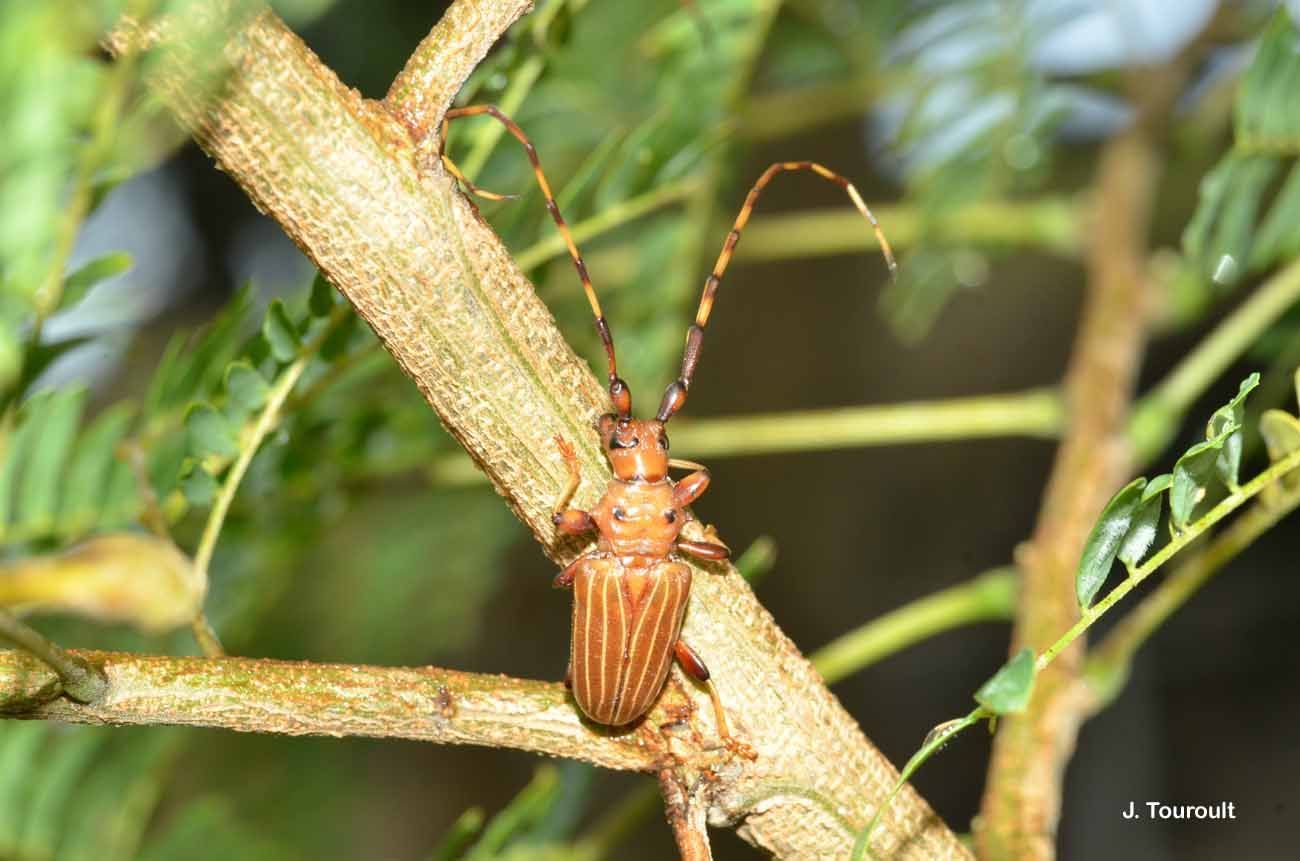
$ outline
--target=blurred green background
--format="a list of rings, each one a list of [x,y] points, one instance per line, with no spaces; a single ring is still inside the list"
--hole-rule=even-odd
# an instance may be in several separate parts
[[[867,229],[809,220],[811,210],[857,218],[839,190],[806,174],[780,178],[765,195],[722,290],[685,419],[1016,392],[1058,383],[1069,355],[1083,292],[1088,197],[1099,148],[1132,119],[1129,84],[1212,28],[1165,129],[1151,248],[1161,296],[1158,332],[1140,376],[1154,384],[1262,278],[1300,247],[1281,184],[1300,132],[1260,163],[1232,162],[1234,97],[1275,8],[1273,3],[1159,3],[656,0],[638,3],[541,0],[467,84],[459,103],[497,102],[531,134],[571,224],[603,215],[622,222],[583,246],[632,387],[644,405],[671,379],[699,286],[750,183],[771,160],[816,159],[853,178],[899,247],[903,275],[893,286]],[[135,441],[178,545],[194,550],[223,460],[195,450],[185,422],[190,401],[229,405],[226,364],[241,357],[261,372],[284,366],[259,333],[268,301],[280,299],[292,324],[315,333],[311,265],[145,94],[148,65],[110,64],[95,45],[121,4],[1,0],[0,370],[8,413],[3,558],[18,560],[139,519],[145,499],[109,443]],[[558,680],[568,655],[569,596],[551,590],[552,567],[495,494],[456,467],[455,443],[364,327],[343,316],[328,352],[310,365],[282,425],[252,462],[215,550],[207,612],[234,654],[320,661],[440,666]],[[292,739],[164,728],[120,730],[0,723],[0,858],[455,858],[457,827],[490,822],[469,858],[672,858],[672,838],[654,804],[627,807],[649,780],[506,751],[358,740]],[[1300,731],[1294,527],[1283,526],[1260,541],[1168,624],[1142,653],[1121,700],[1086,725],[1066,779],[1061,857],[1272,858],[1295,837]],[[1024,437],[709,459],[714,484],[696,509],[738,551],[768,537],[778,553],[756,584],[760,599],[805,652],[893,608],[1007,562],[1032,529],[1054,442]],[[1006,658],[1009,625],[989,624],[944,633],[842,680],[833,690],[892,762],[903,763],[933,724],[968,710],[971,692]],[[518,148],[485,120],[461,120],[452,129],[450,153],[487,189],[522,192],[516,201],[481,204],[579,350],[600,361],[585,302]],[[437,3],[298,0],[273,4],[344,82],[377,99],[443,10]],[[1165,469],[1251,369],[1266,372],[1261,405],[1289,408],[1300,319],[1289,313],[1196,402],[1155,471]],[[970,732],[920,773],[916,787],[962,833],[978,809],[990,741]],[[30,503],[37,440],[63,433],[65,455],[105,453],[97,494]],[[56,616],[37,625],[63,645],[181,654],[197,651],[188,630],[162,636]],[[1117,812],[1142,800],[1237,804],[1234,823],[1127,823]],[[61,276],[120,249],[132,265],[107,263],[84,299]],[[713,831],[717,858],[756,857],[731,831]],[[1245,474],[1265,462],[1252,448]],[[1197,188],[1212,168],[1221,184]]]

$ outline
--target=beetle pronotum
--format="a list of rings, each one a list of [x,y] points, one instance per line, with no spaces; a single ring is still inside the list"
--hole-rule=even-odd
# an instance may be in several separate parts
[[[683,406],[698,363],[703,337],[717,290],[744,227],[763,188],[780,171],[808,170],[842,187],[875,232],[892,275],[897,267],[885,236],[854,186],[845,178],[814,162],[777,162],[766,169],[749,192],[707,280],[694,322],[688,328],[680,375],[667,387],[655,419],[633,419],[630,388],[618,375],[613,339],[580,253],[554,198],[533,146],[520,127],[494,106],[484,105],[448,110],[441,127],[444,147],[448,122],[455,118],[484,114],[498,119],[525,148],[548,209],[567,246],[589,302],[607,358],[609,391],[614,412],[601,416],[598,429],[613,475],[600,501],[589,511],[567,507],[580,483],[575,454],[567,442],[556,439],[571,476],[555,507],[553,519],[557,529],[572,536],[598,531],[597,547],[576,559],[555,578],[555,586],[574,588],[570,666],[565,678],[581,711],[593,721],[612,726],[629,725],[647,712],[663,688],[673,658],[691,676],[709,687],[721,736],[730,738],[724,711],[705,663],[679,636],[689,597],[692,573],[682,554],[710,561],[728,559],[729,550],[720,543],[685,540],[678,536],[691,514],[686,508],[706,491],[711,476],[700,464],[669,458],[665,425]],[[473,186],[443,152],[442,159],[449,172],[474,193],[494,200],[505,197]],[[694,470],[676,483],[667,476],[670,466]]]

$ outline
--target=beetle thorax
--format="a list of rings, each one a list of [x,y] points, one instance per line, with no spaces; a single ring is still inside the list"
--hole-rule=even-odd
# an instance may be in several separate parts
[[[685,519],[684,513],[675,506],[672,484],[666,480],[654,482],[616,480],[611,481],[604,496],[590,513],[597,525],[600,535],[599,549],[620,556],[662,559],[671,553]]]

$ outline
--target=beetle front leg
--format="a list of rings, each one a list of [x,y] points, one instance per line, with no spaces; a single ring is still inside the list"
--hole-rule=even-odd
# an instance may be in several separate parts
[[[678,481],[673,489],[674,503],[679,508],[683,508],[693,503],[704,493],[710,482],[711,477],[707,468],[701,468]]]
[[[552,522],[562,531],[571,535],[580,535],[592,530],[595,525],[589,513],[580,509],[571,509],[567,507],[580,485],[581,478],[576,454],[570,444],[560,436],[555,436],[554,440],[569,470],[569,480],[553,508]],[[561,576],[568,572],[568,568]],[[571,584],[572,577],[568,579]]]

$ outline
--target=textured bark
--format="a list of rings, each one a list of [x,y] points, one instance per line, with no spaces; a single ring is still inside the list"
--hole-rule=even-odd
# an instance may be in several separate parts
[[[591,503],[608,475],[593,422],[608,407],[602,386],[570,348],[510,255],[437,163],[430,134],[460,83],[526,3],[461,0],[417,52],[382,104],[365,100],[340,82],[273,14],[256,5],[235,15],[213,2],[194,20],[160,28],[125,21],[109,41],[115,53],[161,46],[149,84],[185,127],[265,212],[276,220],[356,308],[552,559],[565,563],[583,549],[575,542],[556,542],[549,511],[567,476],[553,437],[564,436],[579,452],[584,483],[576,504]],[[705,693],[675,672],[651,716],[634,732],[615,733],[583,724],[555,685],[463,676],[442,671],[326,668],[265,662],[104,656],[114,693],[99,705],[79,707],[60,700],[27,707],[24,716],[111,722],[189,723],[260,731],[389,734],[510,746],[658,773],[670,752],[670,779],[687,793],[687,819],[698,834],[702,815],[713,825],[738,825],[743,837],[783,858],[843,858],[896,779],[896,770],[868,740],[732,567],[698,568],[683,635],[707,658],[734,732],[758,754],[752,761],[721,747]],[[968,858],[966,850],[909,786],[897,797],[873,835],[876,857]],[[440,715],[439,684],[461,703],[461,720]],[[8,655],[5,662],[32,693],[31,667]],[[407,711],[390,725],[379,706]]]
[[[582,760],[610,768],[644,770],[662,766],[667,754],[658,733],[646,728],[618,735],[593,733],[576,719],[562,685],[432,668],[394,668],[234,658],[205,659],[90,652],[73,653],[103,670],[110,692],[94,703],[80,704],[58,694],[58,678],[48,667],[23,653],[0,650],[0,713],[27,719],[53,719],[73,723],[111,725],[181,725],[289,735],[360,736],[515,748]]]

